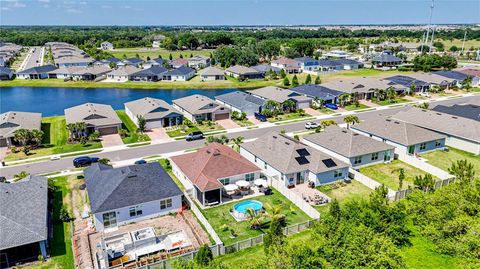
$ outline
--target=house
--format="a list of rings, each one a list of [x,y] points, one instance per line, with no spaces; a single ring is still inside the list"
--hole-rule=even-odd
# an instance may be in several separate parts
[[[250,182],[260,177],[262,170],[250,162],[238,153],[234,151],[231,147],[217,143],[211,143],[195,152],[171,157],[172,171],[185,187],[187,191],[192,190],[193,196],[200,204],[204,206],[222,203],[224,194],[224,185],[233,184],[241,179]]]
[[[84,68],[85,67],[75,66],[67,66],[69,67],[62,66],[48,73],[50,78],[65,79],[63,80],[71,79],[73,78],[73,74],[77,71]]]
[[[113,50],[114,48],[113,44],[107,41],[103,41],[105,42],[102,42],[100,46],[102,50]]]
[[[432,73],[432,74],[453,80],[452,84],[457,87],[461,87],[462,86],[461,83],[470,76],[467,74],[462,73],[457,71],[445,70],[440,70]]]
[[[260,167],[266,175],[284,183],[286,187],[293,187],[296,185],[305,183],[306,181],[312,182],[316,185],[328,184],[336,181],[343,180],[348,176],[348,164],[343,162],[286,135],[280,134],[273,132],[269,132],[253,141],[241,144],[240,149],[240,154],[253,163]]]
[[[181,113],[163,100],[149,97],[144,98],[125,103],[125,111],[132,121],[138,126],[138,117],[140,116],[144,118],[146,122],[146,129],[150,129],[159,128],[177,125],[181,124],[183,117]]]
[[[163,80],[172,81],[187,81],[194,77],[195,75],[195,69],[185,66],[181,66],[177,68],[163,73]]]
[[[414,155],[445,148],[445,136],[429,130],[410,124],[389,118],[378,116],[357,124],[350,126],[352,130],[358,133],[394,146],[395,146],[395,153],[400,154]]]
[[[374,139],[359,134],[348,129],[337,127],[339,126],[329,126],[322,132],[309,135],[304,137],[303,142],[308,145],[317,149],[344,162],[349,163],[352,167],[357,168],[365,166],[393,160],[395,147]]]
[[[120,66],[110,72],[105,75],[107,75],[107,79],[108,81],[119,82],[124,82],[128,81],[133,74],[137,73],[142,70],[134,66],[128,65],[124,66]]]
[[[228,93],[221,95],[215,97],[216,102],[220,103],[233,111],[244,112],[248,116],[252,116],[256,113],[260,113],[265,107],[266,100],[252,95],[242,91],[236,91],[234,92]]]
[[[13,70],[7,67],[0,66],[0,80],[8,80],[12,79],[14,73]]]
[[[255,96],[265,100],[265,101],[272,100],[281,104],[288,100],[295,102],[296,109],[302,109],[310,107],[311,101],[312,103],[312,98],[299,94],[289,89],[285,89],[273,86],[268,86],[261,88],[257,89],[248,91],[247,92]]]
[[[317,71],[319,68],[319,60],[309,57],[298,57],[300,58],[296,58],[293,60],[300,63],[300,69],[303,71]]]
[[[455,116],[466,118],[478,121],[480,121],[480,99],[471,99],[464,103],[459,104],[447,105],[436,105],[431,109],[434,111]]]
[[[428,83],[430,88],[433,86],[435,86],[439,87],[443,89],[448,89],[451,87],[455,87],[457,84],[457,80],[443,76],[438,75],[434,73],[422,73],[416,72],[414,73],[408,74],[407,76],[414,79],[418,81],[424,81]]]
[[[356,69],[363,68],[364,64],[360,62],[352,59],[338,59],[333,61],[341,65],[343,70],[351,70]]]
[[[354,79],[338,80],[334,80],[321,84],[322,87],[341,92],[349,94],[353,94],[356,93],[359,99],[370,99],[375,96],[377,90],[385,90],[394,89],[397,93],[401,94],[409,91],[409,87],[397,84],[391,81],[383,79],[371,77],[358,77]]]
[[[162,66],[163,68],[164,62],[165,61],[161,58],[155,58],[147,61],[143,64],[143,68],[145,68],[147,69],[153,66]]]
[[[461,73],[465,74],[471,77],[472,77],[472,81],[471,86],[474,87],[479,87],[480,85],[480,69],[466,68],[465,69],[461,69],[455,70]]]
[[[133,66],[139,68],[143,67],[143,65],[145,62],[145,61],[139,58],[129,58],[124,60],[123,60],[117,63],[117,66]]]
[[[135,73],[131,74],[129,80],[134,81],[144,81],[153,82],[158,81],[162,79],[164,73],[168,72],[168,69],[162,66],[161,66],[155,65],[157,66],[152,66],[149,68],[142,69],[139,71]]]
[[[133,222],[137,222],[180,211],[182,204],[182,192],[165,170],[160,165],[157,161],[152,163],[134,165],[117,168],[107,165],[96,163],[84,171],[86,186],[90,203],[91,213],[93,214],[94,224],[97,231],[103,231],[109,228],[113,228]]]
[[[100,79],[106,78],[106,74],[112,70],[107,66],[99,65],[92,65],[94,66],[89,66],[84,68],[80,68],[73,72],[72,75],[73,79],[77,80],[92,81]]]
[[[353,55],[352,53],[338,50],[334,50],[324,54],[322,55],[325,56],[327,58],[344,59],[352,57]]]
[[[410,91],[410,87],[414,86],[415,88],[415,92],[425,92],[429,90],[431,85],[430,83],[422,80],[415,79],[414,77],[403,75],[397,75],[393,76],[384,78],[384,80],[387,80],[392,82],[393,84],[391,85],[397,84],[409,89]]]
[[[213,66],[208,66],[210,67],[207,67],[198,71],[198,73],[200,76],[202,81],[217,80],[225,80],[224,70],[223,72],[223,70]]]
[[[271,61],[271,66],[276,68],[283,69],[286,73],[290,74],[295,73],[300,73],[302,69],[301,68],[301,62],[297,61],[296,60],[284,57],[282,57]]]
[[[68,124],[72,123],[73,124],[80,122],[84,122],[86,125],[86,130],[87,134],[97,131],[102,135],[114,134],[118,133],[118,130],[121,129],[122,122],[116,113],[110,105],[99,104],[95,103],[86,103],[81,105],[75,106],[64,110],[66,122]]]
[[[36,176],[30,176],[16,183],[0,183],[0,202],[1,206],[0,215],[0,267],[5,268],[16,267],[23,262],[28,261],[37,260],[40,252],[44,259],[48,257],[47,250],[49,237],[52,236],[49,232],[48,193],[48,181],[46,177]]]
[[[230,109],[217,103],[213,100],[205,96],[196,94],[173,100],[173,105],[176,109],[182,113],[184,117],[193,122],[208,120],[211,121],[221,120],[230,118]]]
[[[172,68],[178,68],[182,66],[188,66],[188,60],[183,58],[177,58],[179,59],[171,60],[169,62],[169,66]]]
[[[49,78],[49,73],[54,70],[58,68],[57,67],[53,65],[46,65],[42,66],[38,66],[27,69],[21,71],[16,73],[16,77],[19,79],[42,79]]]
[[[479,155],[480,153],[480,122],[476,120],[471,119],[434,111],[412,107],[405,111],[402,111],[392,116],[393,119],[411,124],[434,132],[446,137],[445,143],[446,145]],[[480,109],[476,112],[480,115]]]
[[[312,103],[317,102],[317,105],[320,105],[319,101],[323,101],[323,103],[332,103],[334,104],[338,102],[339,96],[343,94],[343,92],[324,87],[322,85],[308,84],[304,84],[293,88],[290,88],[290,90],[297,93],[308,97],[312,99]]]
[[[54,57],[54,61],[56,66],[59,67],[80,66],[85,67],[89,65],[94,62],[94,59],[87,55],[80,55],[74,54],[70,55],[68,54],[64,56],[62,56]]]
[[[188,67],[189,67],[199,70],[197,69],[201,69],[210,66],[210,58],[206,56],[202,55],[196,55],[193,57],[188,59],[187,62]]]
[[[321,59],[323,60],[318,60],[318,71],[326,72],[331,71],[336,71],[343,70],[344,65],[337,60],[331,60]]]
[[[387,50],[377,55],[375,55],[372,59],[372,65],[374,65],[377,67],[396,67],[402,64],[403,60],[395,56],[394,56],[392,52]]]
[[[160,34],[158,35],[156,35],[152,37],[152,47],[154,48],[158,48],[160,47],[162,43],[165,38],[165,36]]]
[[[0,147],[9,147],[14,145],[14,132],[20,129],[35,130],[41,130],[41,121],[42,115],[39,113],[24,112],[12,111],[0,114]]]
[[[109,57],[102,60],[95,61],[93,64],[95,66],[103,66],[110,67],[112,63],[113,64],[114,64],[116,67],[118,63],[122,61],[121,60],[117,58],[113,57]]]
[[[278,74],[280,73],[282,69],[277,67],[274,67],[270,65],[266,64],[258,64],[260,65],[253,66],[250,68],[257,70],[257,71],[262,73],[264,76],[268,74],[268,73],[272,71]]]
[[[229,67],[225,70],[225,74],[229,76],[237,79],[242,81],[248,79],[262,79],[264,76],[264,74],[252,68],[244,66],[237,65]]]

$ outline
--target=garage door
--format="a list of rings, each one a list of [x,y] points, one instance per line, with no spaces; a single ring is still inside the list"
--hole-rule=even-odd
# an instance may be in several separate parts
[[[160,119],[161,120],[151,121],[147,121],[146,124],[146,129],[148,129],[161,128],[162,126],[162,120]]]
[[[303,109],[310,107],[310,102],[306,101],[308,102],[301,102],[297,103],[298,108]]]
[[[7,141],[4,137],[4,139],[0,139],[0,147],[6,147],[7,145]]]
[[[220,120],[227,119],[231,118],[229,117],[229,113],[225,113],[221,114],[215,114],[215,120]]]
[[[116,127],[106,127],[104,128],[99,128],[98,130],[101,136],[102,135],[114,134],[118,133],[118,128]]]

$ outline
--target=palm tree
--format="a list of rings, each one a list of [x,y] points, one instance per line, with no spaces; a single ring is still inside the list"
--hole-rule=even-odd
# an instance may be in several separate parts
[[[375,92],[375,97],[380,101],[382,101],[386,99],[385,90],[381,89],[375,89],[374,94]]]
[[[74,138],[75,126],[76,125],[72,123],[68,123],[66,126],[67,131],[68,130],[70,138],[70,140],[73,140]]]
[[[346,123],[347,123],[347,129],[349,129],[350,124],[353,125],[356,123],[360,123],[360,121],[358,117],[354,115],[347,115],[349,116],[344,116],[346,117],[342,120]]]
[[[386,93],[386,95],[387,97],[390,102],[394,102],[397,96],[397,92],[392,88],[389,88]]]
[[[284,109],[286,108],[288,112],[294,111],[295,109],[296,103],[294,101],[290,100],[285,100],[287,101],[284,101],[282,105],[283,105]]]
[[[231,140],[233,143],[236,151],[239,152],[240,150],[240,145],[243,143],[244,137],[240,136],[238,137],[232,138],[232,140]]]
[[[261,224],[261,220],[262,216],[261,214],[256,214],[255,210],[252,208],[247,208],[246,214],[247,213],[249,217],[250,228],[254,230],[258,229],[259,228]]]
[[[337,124],[335,120],[322,120],[320,123],[320,124],[324,130],[327,126],[336,125],[337,125]]]
[[[79,137],[87,135],[85,134],[86,126],[85,122],[79,122],[75,123],[75,126],[78,138]]]
[[[32,139],[37,147],[38,146],[41,144],[43,137],[44,134],[43,131],[34,129],[34,130],[31,131],[31,135]]]
[[[137,117],[138,126],[138,130],[143,134],[146,130],[146,120],[143,116],[139,115]]]
[[[14,139],[20,143],[21,145],[25,147],[30,138],[30,131],[26,129],[19,129],[14,132]]]
[[[283,207],[280,203],[280,205],[271,205],[270,203],[266,203],[265,202],[264,207],[266,211],[265,215],[273,220],[277,221],[279,220],[283,220],[285,219],[285,215],[282,212]]]
[[[341,94],[338,98],[340,102],[340,106],[344,106],[348,101],[349,103],[350,98],[350,94],[344,93],[345,94]]]
[[[272,110],[276,109],[277,107],[278,109],[279,103],[273,100],[269,99],[268,101],[267,99],[266,106],[268,107]]]
[[[314,108],[321,108],[323,106],[324,102],[324,100],[319,98],[320,97],[314,97],[312,104]]]

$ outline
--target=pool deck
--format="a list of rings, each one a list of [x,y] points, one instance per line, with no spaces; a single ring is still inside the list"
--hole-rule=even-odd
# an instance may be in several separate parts
[[[220,206],[234,202],[238,202],[244,200],[250,199],[256,197],[264,195],[264,193],[260,192],[259,188],[255,186],[252,186],[248,195],[236,195],[231,198],[222,197],[222,203],[216,205],[208,206],[204,206],[197,202],[197,206],[199,206],[203,209],[207,209],[217,207],[215,206]]]

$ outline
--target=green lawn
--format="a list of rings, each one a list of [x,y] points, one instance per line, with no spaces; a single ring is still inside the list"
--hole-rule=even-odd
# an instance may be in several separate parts
[[[234,122],[238,124],[238,125],[242,127],[246,127],[254,125],[254,124],[247,119],[241,120],[239,120],[233,119]]]
[[[353,104],[349,104],[351,105],[347,105],[343,107],[345,109],[349,111],[353,111],[363,109],[369,108],[369,107],[363,104],[360,104],[357,106]]]
[[[427,173],[417,168],[398,160],[395,160],[388,164],[383,163],[360,168],[360,172],[365,175],[371,178],[393,190],[399,190],[399,182],[398,178],[399,174],[399,169],[403,168],[405,172],[405,177],[402,189],[405,189],[409,186],[413,186],[415,176],[424,175]]]
[[[265,233],[265,229],[267,229],[269,220],[265,219],[261,229],[255,230],[250,229],[250,223],[246,220],[237,222],[233,217],[229,211],[237,202],[230,203],[202,210],[204,215],[226,246],[227,245]],[[308,220],[309,218],[307,215],[285,197],[273,188],[273,194],[268,196],[264,195],[252,198],[251,200],[258,200],[264,204],[269,203],[272,205],[282,205],[284,209],[282,213],[286,215],[287,225],[290,225]],[[237,237],[232,238],[230,229],[234,230]]]
[[[123,59],[125,54],[129,58],[136,57],[136,53],[144,60],[146,60],[148,56],[152,59],[156,58],[160,56],[164,59],[168,61],[170,53],[174,59],[178,59],[181,55],[185,58],[190,58],[190,54],[197,55],[203,55],[209,57],[214,50],[209,49],[201,50],[187,50],[169,51],[165,49],[161,48],[120,48],[108,52],[120,59]]]
[[[427,159],[429,163],[442,169],[447,172],[451,166],[452,162],[456,162],[458,160],[466,160],[474,165],[475,169],[475,174],[480,177],[480,156],[467,152],[457,149],[449,147],[449,151],[447,152],[440,150],[435,151],[423,154],[420,156]]]
[[[215,124],[210,125],[206,124],[195,124],[183,130],[180,128],[170,131],[166,133],[171,137],[175,137],[184,136],[192,132],[197,131],[202,131],[203,133],[217,131],[224,130],[224,128],[218,124],[213,123]]]
[[[324,107],[320,109],[316,109],[322,113],[327,114],[331,114],[335,112],[335,111],[332,110]]]
[[[312,116],[306,113],[301,114],[297,112],[293,112],[291,113],[285,113],[272,118],[268,118],[267,121],[272,123],[282,121],[298,119],[310,117]]]
[[[372,102],[382,106],[389,105],[398,104],[408,102],[410,102],[411,101],[403,98],[396,98],[396,99],[391,101],[389,100],[384,100],[380,101],[375,99],[372,99]]]
[[[215,259],[219,261],[223,264],[230,268],[239,268],[247,262],[250,261],[256,261],[265,256],[264,249],[262,244],[242,250],[237,252],[216,257]],[[288,236],[287,239],[290,242],[296,244],[312,244],[311,235],[312,234],[311,230],[306,230],[299,233]]]
[[[373,190],[367,187],[361,183],[355,180],[351,180],[351,183],[335,183],[327,185],[318,186],[317,189],[331,198],[336,199],[340,202],[345,202],[354,199],[364,199],[369,197],[369,195]]]
[[[23,152],[11,153],[5,157],[5,161],[13,161],[44,156],[87,150],[101,148],[102,146],[100,142],[88,142],[87,144],[83,145],[79,143],[75,144],[67,144],[68,136],[68,131],[66,128],[66,124],[64,116],[55,116],[43,118],[41,128],[44,133],[43,144],[39,148],[31,150],[27,157]]]
[[[72,251],[71,228],[70,223],[66,222],[66,223],[59,221],[60,210],[62,206],[67,208],[69,212],[72,212],[71,203],[71,189],[69,189],[67,177],[57,177],[52,179],[57,189],[53,194],[53,199],[52,203],[53,207],[53,240],[49,242],[50,254],[51,257],[46,262],[24,267],[25,268],[43,269],[52,268],[65,269],[70,268],[74,268],[74,259]]]
[[[139,142],[150,141],[150,138],[145,134],[141,134],[137,132],[138,128],[125,112],[124,110],[116,110],[116,112],[119,117],[122,121],[122,129],[125,129],[127,132],[127,136],[126,136],[122,139],[124,144],[127,144]]]

